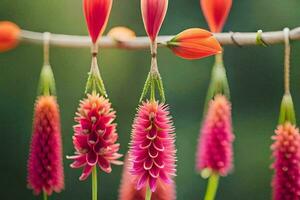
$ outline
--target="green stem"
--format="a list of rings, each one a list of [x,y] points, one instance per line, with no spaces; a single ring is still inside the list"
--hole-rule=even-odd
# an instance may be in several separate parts
[[[151,197],[152,193],[149,187],[147,187],[146,192],[145,200],[151,200]]]
[[[96,166],[93,167],[92,176],[92,200],[97,200],[97,170]]]
[[[215,173],[212,173],[210,177],[209,177],[207,189],[206,194],[204,200],[214,200],[216,195],[217,190],[219,181],[219,175]]]
[[[43,193],[43,200],[47,200],[48,198],[48,196],[46,192],[44,190]]]
[[[152,77],[151,80],[151,86],[150,99],[151,101],[155,101],[155,81]]]
[[[215,57],[215,64],[219,64],[223,66],[223,53],[219,53],[221,54],[216,54]]]

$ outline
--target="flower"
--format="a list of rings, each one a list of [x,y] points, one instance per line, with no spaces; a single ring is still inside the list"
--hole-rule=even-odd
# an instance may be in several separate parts
[[[230,103],[225,96],[221,95],[216,95],[214,99],[210,101],[208,111],[204,121],[199,140],[198,146],[198,150],[196,159],[197,163],[196,169],[199,171],[206,169],[208,169],[223,176],[227,175],[232,168],[232,156],[233,152],[232,147],[232,143],[234,139],[234,136],[232,132],[231,117],[231,107]]]
[[[273,179],[272,185],[273,189],[273,200],[281,200],[300,199],[300,140],[299,129],[297,128],[289,122],[285,122],[284,124],[278,126],[274,136],[271,138],[275,141],[271,147],[273,151],[273,156],[275,160],[272,166],[275,172]]]
[[[118,42],[123,42],[132,40],[136,38],[136,36],[135,32],[130,29],[126,27],[118,26],[119,27],[115,27],[110,30],[107,35],[110,37],[114,40]]]
[[[174,38],[167,42],[167,45],[176,55],[185,59],[199,59],[220,53],[222,52],[222,49],[219,43],[213,35],[212,33],[203,29],[197,28],[192,28],[184,31],[175,36]]]
[[[142,103],[138,110],[133,126],[130,151],[129,150],[130,172],[136,179],[136,186],[137,190],[144,188],[148,183],[152,192],[155,192],[159,181],[162,181],[168,184],[172,183],[172,177],[175,176],[176,169],[175,168],[176,152],[174,143],[175,139],[174,130],[171,119],[169,116],[168,106],[163,104],[159,104],[155,101],[148,101]]]
[[[76,150],[75,155],[66,157],[69,159],[73,159],[74,161],[71,165],[72,168],[79,168],[84,167],[82,175],[80,176],[80,180],[85,180],[90,174],[94,166],[98,165],[104,172],[109,173],[111,172],[111,163],[119,165],[123,163],[117,160],[123,155],[117,153],[120,145],[114,143],[118,140],[118,135],[116,132],[116,124],[112,123],[115,118],[115,113],[112,109],[109,100],[97,94],[88,94],[86,99],[81,102],[76,115],[75,120],[78,124],[74,126],[74,130],[73,143]]]
[[[211,31],[214,32],[221,32],[223,28],[229,14],[232,4],[232,0],[200,0],[200,2],[204,15],[209,26]]]
[[[1,21],[0,24],[0,52],[4,52],[12,49],[18,45],[16,44],[18,44],[21,32],[20,28],[15,24],[11,22],[7,21]]]
[[[156,41],[155,40],[159,32],[167,12],[168,4],[168,0],[141,0],[141,8],[143,20],[146,31],[148,35],[152,41]]]
[[[51,96],[41,96],[36,100],[33,125],[33,130],[30,148],[28,163],[28,175],[27,180],[29,188],[33,189],[34,193],[37,195],[44,191],[47,195],[51,195],[53,191],[60,192],[64,187],[64,177],[62,157],[62,148],[60,127],[60,123],[59,108],[57,103],[55,97]]]
[[[110,13],[112,6],[113,0],[83,0],[83,7],[86,20],[89,32],[93,43],[96,43],[98,38],[101,36],[105,29]]]
[[[135,180],[133,176],[129,173],[130,168],[129,163],[127,158],[126,157],[125,161],[121,183],[119,191],[119,200],[145,200],[146,188],[140,189],[142,190],[137,190],[135,186],[136,186]],[[151,199],[154,200],[176,200],[176,196],[175,185],[173,181],[171,184],[167,184],[161,181],[158,181],[157,187],[156,191],[152,194]]]

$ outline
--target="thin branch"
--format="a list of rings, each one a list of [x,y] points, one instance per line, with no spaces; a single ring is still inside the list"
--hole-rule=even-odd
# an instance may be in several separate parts
[[[222,45],[235,45],[240,46],[257,45],[257,32],[246,32],[242,33],[238,32],[231,32],[227,33],[218,33],[214,35]],[[50,44],[53,46],[75,48],[84,48],[82,47],[90,48],[91,44],[90,40],[88,36],[83,36],[69,35],[57,34],[51,33]],[[128,41],[118,42],[109,37],[105,36],[100,39],[100,46],[103,48],[112,48],[135,49],[149,49],[149,39],[146,37],[138,37],[132,40]],[[270,45],[281,43],[284,43],[284,31],[275,31],[273,32],[264,32],[260,34],[261,39],[265,44]],[[43,44],[43,33],[22,30],[21,41],[25,43]],[[290,41],[296,40],[300,40],[300,27],[291,30],[289,35]],[[169,40],[174,36],[161,36],[157,38],[158,47],[164,47],[166,46],[165,42]]]

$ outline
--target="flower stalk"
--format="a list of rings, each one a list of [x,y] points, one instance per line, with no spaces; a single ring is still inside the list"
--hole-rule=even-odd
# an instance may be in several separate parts
[[[105,97],[107,97],[106,89],[105,88],[104,83],[101,76],[98,65],[97,58],[98,51],[97,44],[93,44],[92,51],[92,60],[91,67],[86,85],[85,94],[92,92],[98,93]]]
[[[92,200],[97,200],[97,170],[96,166],[93,167],[92,176]]]
[[[219,176],[218,174],[213,172],[210,176],[208,180],[208,184],[206,194],[204,200],[214,200],[217,192],[219,180]]]
[[[226,71],[223,60],[223,55],[222,53],[215,55],[215,63],[212,70],[211,81],[209,86],[208,91],[206,98],[204,109],[204,116],[207,111],[209,102],[215,96],[218,94],[222,94],[227,97],[228,100],[230,100],[230,90],[227,78]]]
[[[145,200],[151,200],[152,193],[149,186],[148,188],[147,186],[146,193]]]
[[[48,200],[48,196],[46,192],[44,190],[43,192],[43,200]]]
[[[166,101],[164,89],[162,79],[158,69],[157,62],[157,45],[156,41],[152,41],[151,44],[150,48],[151,50],[151,64],[150,71],[148,75],[145,83],[143,89],[140,99],[140,101],[141,103],[148,93],[148,92],[150,88],[150,99],[151,101],[155,101],[156,87],[157,87],[159,93],[161,98],[161,102],[163,103]]]

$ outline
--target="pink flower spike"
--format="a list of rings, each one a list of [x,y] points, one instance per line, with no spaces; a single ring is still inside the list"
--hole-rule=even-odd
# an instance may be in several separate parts
[[[83,0],[83,7],[86,20],[91,39],[93,43],[96,43],[98,38],[101,36],[104,31],[106,27],[112,6],[113,0]]]
[[[272,183],[273,191],[273,200],[283,200],[300,199],[300,137],[299,130],[295,126],[288,122],[284,124],[278,126],[276,132],[275,130],[276,135],[271,138],[275,141],[272,146],[274,160],[275,160],[272,167],[274,168],[274,175]]]
[[[196,170],[201,171],[207,169],[211,170],[225,177],[232,168],[232,160],[233,155],[232,144],[234,137],[232,130],[231,117],[231,105],[225,96],[221,95],[216,95],[214,99],[210,101],[207,114],[202,127],[198,145],[198,150],[196,160]]]
[[[151,40],[151,41],[155,41],[156,38],[159,32],[167,12],[168,4],[168,0],[141,0],[141,8],[144,25],[147,33]]]
[[[176,170],[175,168],[176,152],[174,143],[175,139],[174,130],[171,119],[169,115],[168,106],[163,104],[159,104],[155,101],[148,102],[143,102],[139,108],[133,125],[131,146],[129,154],[130,168],[130,172],[136,179],[136,186],[137,190],[143,189],[148,185],[153,193],[155,192],[159,181],[163,181],[167,184],[172,184],[172,177],[175,176]]]
[[[64,187],[64,177],[62,157],[62,146],[61,141],[60,122],[59,109],[55,97],[51,96],[42,96],[37,99],[35,106],[35,110],[33,126],[33,130],[30,148],[28,163],[28,175],[27,180],[29,188],[33,189],[34,193],[37,195],[44,191],[47,195],[51,195],[53,191],[56,192],[60,192]]]
[[[142,190],[137,190],[136,187],[135,178],[129,173],[130,167],[128,159],[126,157],[125,162],[123,169],[123,173],[120,187],[119,192],[119,200],[145,200],[146,188],[140,189]],[[158,181],[157,188],[157,190],[152,194],[151,199],[152,200],[175,200],[176,198],[175,184],[173,181],[171,184],[167,184],[161,181]]]
[[[112,110],[111,105],[108,100],[101,96],[94,94],[92,95],[88,94],[86,99],[81,102],[75,120],[78,124],[74,126],[74,130],[73,143],[76,151],[74,156],[68,156],[67,158],[75,161],[71,164],[71,168],[84,168],[79,180],[86,180],[91,173],[93,167],[98,165],[102,171],[109,173],[112,171],[111,164],[121,165],[123,163],[117,160],[123,155],[117,153],[119,149],[119,144],[116,144],[118,137],[116,130],[116,126],[113,122],[116,116],[114,111]]]

